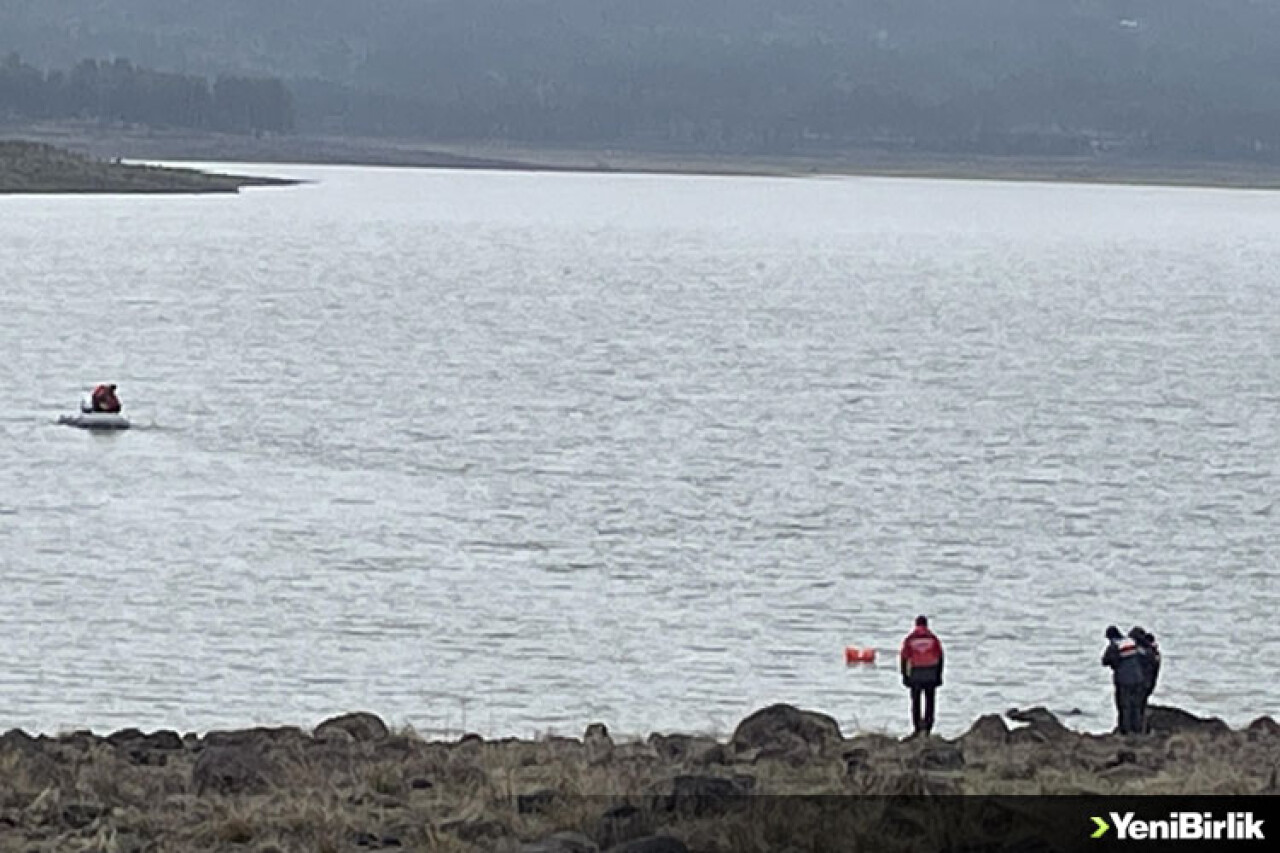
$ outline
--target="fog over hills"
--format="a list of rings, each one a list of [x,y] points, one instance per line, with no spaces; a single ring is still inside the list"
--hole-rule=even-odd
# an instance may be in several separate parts
[[[124,57],[142,67],[200,75],[257,74],[283,78],[295,98],[298,129],[459,139],[492,138],[561,143],[649,145],[715,151],[785,151],[826,146],[871,145],[929,150],[1054,153],[1110,149],[1154,156],[1280,160],[1280,2],[1252,0],[430,0],[0,0],[0,55],[13,50],[37,69],[70,68],[84,58]]]

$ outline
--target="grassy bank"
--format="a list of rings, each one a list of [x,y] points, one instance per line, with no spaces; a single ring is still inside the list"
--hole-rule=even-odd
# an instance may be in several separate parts
[[[797,842],[818,828],[804,801],[768,795],[832,795],[1277,793],[1280,726],[1265,717],[1240,730],[1170,708],[1153,711],[1149,736],[1127,737],[1073,733],[1042,709],[983,717],[957,740],[919,739],[903,742],[881,735],[843,736],[832,717],[775,705],[744,720],[728,740],[672,734],[616,742],[601,725],[590,726],[582,738],[486,741],[472,735],[455,742],[427,742],[410,731],[392,732],[373,714],[353,714],[327,721],[311,731],[285,727],[191,734],[126,730],[102,737],[84,731],[48,738],[12,731],[0,737],[0,851],[160,851],[227,850],[283,853],[387,848],[448,851],[704,850],[773,849],[762,841],[780,832]],[[932,849],[942,828],[925,823],[902,828],[875,849]],[[847,834],[873,818],[844,810]],[[823,849],[815,837],[800,849]]]
[[[75,153],[52,145],[25,141],[0,141],[0,194],[7,193],[233,193],[246,186],[292,185],[296,181],[204,173],[196,170],[124,164]]]
[[[791,176],[824,174],[1022,181],[1036,181],[1273,189],[1280,188],[1280,167],[1261,163],[1147,161],[1114,154],[1050,157],[973,155],[846,149],[768,156],[583,148],[556,148],[492,142],[456,143],[303,134],[261,137],[103,126],[85,121],[10,126],[8,133],[97,156],[145,160],[216,162],[263,162],[518,170]]]

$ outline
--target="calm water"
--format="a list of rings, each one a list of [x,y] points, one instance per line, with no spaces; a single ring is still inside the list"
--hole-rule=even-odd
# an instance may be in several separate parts
[[[365,708],[426,731],[467,727],[489,734],[576,733],[596,719],[621,732],[729,730],[749,711],[778,699],[831,712],[845,728],[906,730],[906,701],[891,660],[861,671],[843,667],[846,643],[893,650],[917,612],[929,612],[950,653],[939,728],[956,734],[978,714],[1042,702],[1094,730],[1111,725],[1109,676],[1099,665],[1105,625],[1142,623],[1160,637],[1168,661],[1158,698],[1240,723],[1278,708],[1276,611],[1280,437],[1280,195],[1253,192],[852,179],[801,180],[515,174],[274,167],[258,171],[317,179],[309,186],[222,198],[0,198],[0,373],[9,401],[0,421],[0,728],[214,727],[274,722],[310,724],[333,712]],[[114,380],[139,430],[105,438],[53,425],[93,381]]]

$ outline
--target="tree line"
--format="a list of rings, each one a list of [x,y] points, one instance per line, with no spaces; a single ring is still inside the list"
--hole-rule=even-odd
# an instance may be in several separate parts
[[[34,119],[87,119],[145,125],[247,134],[293,131],[296,122],[292,95],[282,81],[276,78],[220,75],[212,83],[204,77],[140,68],[124,58],[111,61],[84,59],[68,71],[56,70],[43,71],[23,61],[17,53],[10,53],[0,65],[0,116]]]
[[[349,0],[223,0],[215,5],[197,0],[45,0],[6,11],[0,51],[13,48],[38,65],[64,67],[84,55],[128,55],[147,68],[182,70],[116,72],[119,62],[90,65],[94,85],[73,84],[72,73],[9,73],[10,94],[0,93],[0,112],[50,111],[210,129],[276,130],[453,141],[499,140],[544,145],[674,150],[702,153],[822,153],[853,149],[1036,155],[1106,152],[1134,158],[1280,160],[1280,4],[1236,0],[817,0],[379,0],[376,16]],[[250,76],[261,79],[240,95],[220,83]],[[120,76],[137,78],[133,97],[109,82]]]

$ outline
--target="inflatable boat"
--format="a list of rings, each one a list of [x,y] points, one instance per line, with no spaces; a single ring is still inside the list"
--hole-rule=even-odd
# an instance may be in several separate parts
[[[129,429],[132,424],[122,415],[117,413],[95,412],[81,412],[74,414],[60,416],[57,423],[83,429],[108,431]]]

